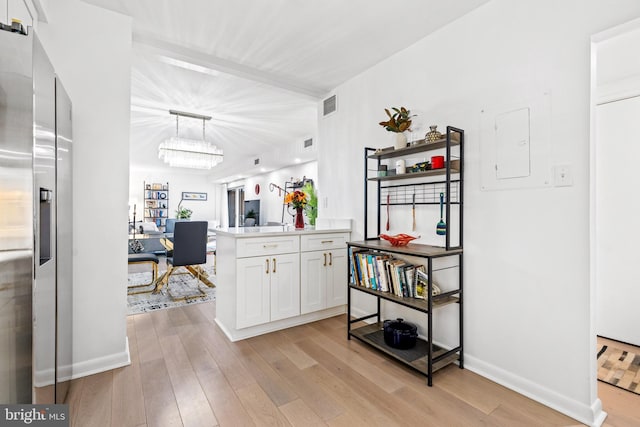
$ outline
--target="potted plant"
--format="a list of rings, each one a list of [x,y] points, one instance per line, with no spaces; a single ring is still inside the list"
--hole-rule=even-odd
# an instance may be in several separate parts
[[[385,121],[378,123],[388,131],[396,133],[396,139],[395,148],[397,149],[406,147],[407,142],[407,138],[404,132],[407,131],[411,131],[412,118],[416,115],[411,115],[409,110],[404,107],[397,108],[395,107],[390,108],[394,111],[393,115],[389,109],[384,109],[389,119]]]
[[[189,209],[184,207],[180,207],[176,212],[176,218],[179,219],[190,219],[192,214],[192,210]]]
[[[251,209],[246,213],[245,217],[245,221],[244,223],[245,227],[248,226],[255,226],[256,219],[256,215],[255,210]]]
[[[304,209],[306,213],[307,217],[309,221],[309,225],[315,226],[317,216],[318,212],[317,208],[318,204],[317,193],[316,195],[315,189],[312,183],[307,181],[301,190],[308,196],[308,201]]]

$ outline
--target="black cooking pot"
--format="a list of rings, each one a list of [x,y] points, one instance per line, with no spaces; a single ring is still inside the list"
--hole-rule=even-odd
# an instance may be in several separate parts
[[[383,324],[384,332],[384,337],[385,343],[391,347],[399,349],[409,349],[415,347],[417,336],[417,326],[410,323],[405,323],[401,317],[395,320],[385,320]]]

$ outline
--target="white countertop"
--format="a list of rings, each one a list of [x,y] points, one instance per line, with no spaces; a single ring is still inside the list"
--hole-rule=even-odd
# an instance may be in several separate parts
[[[329,233],[351,232],[351,229],[347,228],[306,228],[301,230],[297,230],[291,225],[285,225],[283,226],[269,226],[247,227],[233,227],[216,229],[215,232],[218,236],[229,236],[237,238],[245,238],[265,236],[274,236],[299,235]]]

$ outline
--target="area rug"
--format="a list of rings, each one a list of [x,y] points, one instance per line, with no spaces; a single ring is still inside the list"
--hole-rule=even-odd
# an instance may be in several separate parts
[[[610,346],[604,345],[598,353],[598,380],[640,395],[640,353],[634,353],[626,351]]]
[[[155,310],[178,307],[184,305],[201,303],[215,300],[215,288],[211,288],[200,282],[189,274],[185,272],[183,275],[181,270],[178,274],[171,274],[169,286],[174,297],[196,297],[174,301],[168,294],[167,287],[163,287],[160,293],[154,295],[150,292],[133,295],[128,295],[128,315],[138,314]],[[129,273],[128,280],[128,286],[139,284],[149,283],[151,279],[151,272]],[[215,279],[212,266],[204,269],[209,275],[208,279],[215,284]],[[135,291],[139,291],[147,289],[153,289],[153,285],[146,288],[136,288]],[[198,287],[207,294],[203,296],[199,296]],[[164,272],[158,272],[159,276]]]

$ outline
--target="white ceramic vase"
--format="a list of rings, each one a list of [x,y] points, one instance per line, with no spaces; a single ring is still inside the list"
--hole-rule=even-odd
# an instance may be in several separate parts
[[[406,134],[404,132],[400,133],[396,133],[395,136],[395,141],[394,148],[396,149],[405,148],[407,145],[407,138]]]

